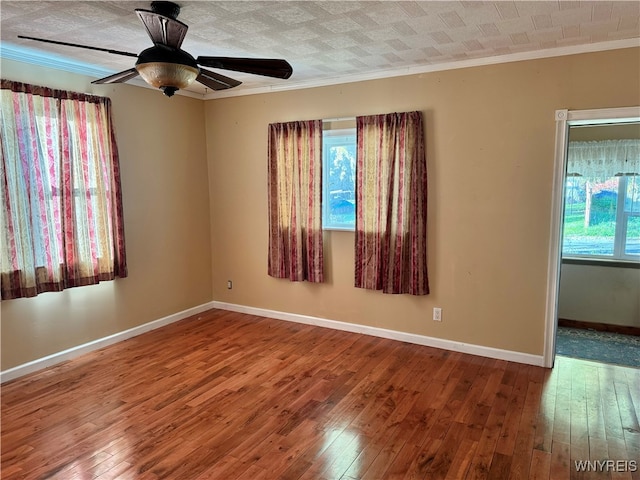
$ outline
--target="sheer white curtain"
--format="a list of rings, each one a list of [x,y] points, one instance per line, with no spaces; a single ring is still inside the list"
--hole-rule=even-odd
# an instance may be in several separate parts
[[[567,171],[567,175],[578,175],[590,178],[608,178],[622,174],[640,174],[640,139],[624,139],[622,140],[583,141],[569,142]]]

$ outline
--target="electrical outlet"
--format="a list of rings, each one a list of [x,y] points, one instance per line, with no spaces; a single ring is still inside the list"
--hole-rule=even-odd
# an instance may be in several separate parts
[[[228,280],[227,283],[227,287],[228,289],[232,289],[233,288],[232,281],[233,280]]]
[[[433,310],[433,320],[436,321],[442,321],[442,309],[439,307],[434,307]]]

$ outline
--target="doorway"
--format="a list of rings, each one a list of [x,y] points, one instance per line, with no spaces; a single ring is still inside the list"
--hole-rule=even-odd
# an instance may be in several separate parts
[[[605,126],[615,126],[617,131],[623,124],[638,124],[640,120],[640,107],[591,110],[556,110],[556,140],[549,257],[548,262],[546,325],[544,356],[544,366],[552,367],[555,361],[562,266],[567,264],[567,258],[563,264],[562,257],[566,198],[568,179],[571,175],[578,176],[581,172],[574,171],[575,159],[568,161],[569,141],[586,134],[591,135],[598,131],[606,136],[611,133]],[[575,265],[586,265],[588,270],[596,271],[604,266],[616,268],[610,261],[622,263],[633,262],[635,258],[633,252],[622,239],[624,235],[613,235],[611,253],[604,249],[602,235],[603,228],[599,227],[599,234],[589,238],[576,238],[574,249]],[[585,192],[575,194],[576,210],[582,215],[584,222],[585,208],[590,216],[586,218],[587,225],[590,221],[594,226],[601,220],[593,216],[598,213],[598,202],[602,203],[603,198],[612,195],[608,194],[593,197],[605,190],[601,187],[597,192],[589,191],[588,199]],[[623,210],[624,224],[620,224],[618,228],[633,227],[640,217],[631,212],[630,216],[624,212],[625,202],[615,204]],[[626,186],[631,173],[638,173],[624,170],[613,172],[623,179],[623,174],[628,174],[622,182]],[[589,171],[583,176],[588,176],[593,171]],[[567,269],[564,277],[570,276]],[[611,214],[611,201],[608,209]],[[589,255],[590,250],[597,254]],[[597,171],[598,175],[606,173]],[[576,186],[582,182],[576,181]],[[594,205],[593,198],[597,200]],[[614,249],[617,254],[613,255]]]

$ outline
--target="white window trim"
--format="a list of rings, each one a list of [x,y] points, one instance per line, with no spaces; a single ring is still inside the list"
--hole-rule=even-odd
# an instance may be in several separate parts
[[[555,345],[557,321],[559,282],[561,260],[562,238],[562,229],[566,163],[568,143],[568,129],[570,125],[601,124],[633,122],[640,122],[640,106],[603,109],[570,111],[566,109],[555,111],[556,128],[554,162],[550,219],[548,264],[547,269],[547,288],[545,314],[545,325],[543,359],[543,366],[549,368],[553,367],[555,356]]]

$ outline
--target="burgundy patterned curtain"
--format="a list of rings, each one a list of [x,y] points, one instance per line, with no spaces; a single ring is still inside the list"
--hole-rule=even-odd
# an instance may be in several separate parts
[[[292,281],[323,282],[323,240],[321,206],[322,196],[322,120],[312,120],[273,124],[269,125],[268,152],[268,175],[269,235],[268,275],[278,278],[287,278]]]
[[[110,99],[34,86],[2,79],[0,91],[0,175],[2,203],[0,210],[1,257],[0,266],[2,300],[34,296],[42,292],[62,290],[71,287],[93,284],[127,275],[118,153],[112,126]]]
[[[403,293],[415,295],[424,295],[429,293],[427,269],[427,245],[426,241],[427,211],[427,177],[422,116],[420,112],[409,112],[357,117],[356,238],[355,259],[355,287],[380,290],[386,293]]]

